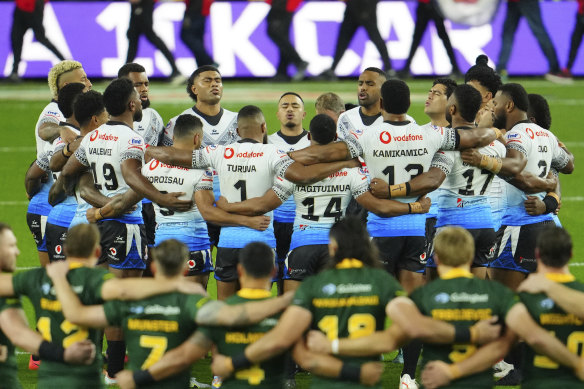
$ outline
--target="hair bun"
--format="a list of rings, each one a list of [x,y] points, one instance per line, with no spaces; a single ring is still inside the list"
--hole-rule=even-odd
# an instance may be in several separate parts
[[[482,54],[477,57],[475,62],[477,66],[478,65],[481,65],[488,66],[488,58],[486,55]]]

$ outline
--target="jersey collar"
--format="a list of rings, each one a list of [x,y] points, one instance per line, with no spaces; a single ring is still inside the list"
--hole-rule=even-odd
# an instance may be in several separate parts
[[[338,269],[361,268],[364,266],[362,262],[362,261],[359,260],[354,258],[345,258],[335,266]]]
[[[108,125],[114,126],[117,125],[122,125],[128,127],[133,130],[133,128],[127,124],[123,122],[119,121],[113,121],[111,120],[106,123]]]
[[[240,140],[236,143],[261,143],[256,140],[249,138],[244,138]]]
[[[460,268],[454,268],[450,270],[445,274],[440,276],[441,279],[445,279],[445,280],[457,278],[473,278],[474,276],[468,270]]]
[[[267,298],[272,296],[271,292],[264,289],[243,288],[237,292],[237,295],[243,298],[252,299],[256,299]]]
[[[74,261],[69,261],[69,269],[75,269],[79,268],[84,267],[84,264],[82,262]]]
[[[545,276],[548,279],[555,282],[562,283],[566,283],[575,281],[575,276],[571,274],[561,273],[546,273]]]
[[[387,120],[383,122],[391,125],[398,126],[403,126],[407,125],[411,123],[409,120],[403,121],[391,121]]]

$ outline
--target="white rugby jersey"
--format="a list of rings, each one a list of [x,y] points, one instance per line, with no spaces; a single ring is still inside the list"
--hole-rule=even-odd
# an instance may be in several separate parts
[[[142,174],[162,193],[182,192],[185,194],[178,199],[185,200],[189,200],[193,199],[193,194],[199,190],[212,190],[212,174],[210,170],[192,169],[165,164],[157,160],[153,159],[142,167]],[[204,222],[202,217],[195,203],[189,211],[181,212],[171,211],[154,203],[154,207],[156,215],[156,220],[158,224],[191,221],[195,220]]]
[[[520,152],[527,158],[527,164],[524,171],[538,176],[543,178],[547,176],[551,168],[558,170],[562,169],[569,163],[569,155],[558,145],[558,141],[553,133],[529,121],[522,121],[515,125],[511,130],[506,133],[507,147]],[[507,210],[503,219],[503,225],[508,225],[513,226],[531,224],[547,220],[552,220],[552,216],[548,214],[536,216],[531,216],[525,211],[524,202],[527,198],[527,194],[511,185],[507,185]],[[534,195],[542,199],[547,194],[542,192]]]
[[[364,159],[371,177],[383,179],[391,185],[407,182],[428,170],[437,150],[453,150],[456,146],[457,132],[450,128],[442,128],[436,129],[420,126],[414,123],[405,122],[384,122],[365,131],[361,130],[352,131],[350,136],[345,139],[349,150],[352,157],[360,156]],[[388,218],[380,217],[370,212],[368,216],[368,227],[371,235],[375,237],[396,236],[423,236],[425,232],[425,222],[426,216],[422,214],[414,214]],[[417,196],[410,196],[395,199],[405,203],[416,201]]]
[[[268,143],[273,144],[280,149],[288,152],[302,149],[310,146],[310,141],[308,138],[308,132],[303,131],[302,136],[293,137],[283,136],[280,131],[268,136]],[[294,201],[290,196],[281,206],[274,210],[274,220],[283,223],[293,223],[295,219],[295,206]],[[288,143],[291,141],[297,141],[294,143]]]
[[[51,147],[51,143],[43,140],[39,135],[38,131],[41,125],[45,123],[51,123],[58,124],[65,119],[59,109],[57,101],[53,100],[43,109],[40,115],[35,126],[35,132],[36,146],[37,158],[46,150]]]
[[[125,181],[121,171],[121,163],[128,159],[136,159],[143,163],[145,145],[142,137],[134,132],[132,128],[121,122],[110,121],[85,136],[75,153],[75,157],[85,166],[90,167],[96,187],[104,196],[109,197],[124,193],[131,188]],[[143,224],[141,213],[141,203],[138,203],[136,210],[129,214],[125,214],[116,219],[128,224]]]
[[[264,195],[266,191],[273,187],[275,176],[283,177],[286,170],[293,162],[284,151],[278,149],[273,145],[260,143],[248,140],[243,140],[226,146],[220,145],[214,145],[193,151],[192,167],[196,169],[203,169],[210,167],[217,171],[221,189],[221,194],[230,202],[237,202]],[[247,243],[256,240],[265,242],[275,248],[275,241],[272,224],[268,229],[262,232],[244,227],[223,227],[220,236],[219,247],[236,248],[243,248]],[[284,202],[283,189],[276,188],[276,193]],[[272,216],[270,211],[267,215]]]
[[[203,114],[194,107],[186,110],[180,114],[170,119],[164,130],[163,144],[168,146],[173,144],[173,133],[176,120],[180,115],[189,114],[197,117],[202,120],[204,134],[202,142],[202,146],[215,145],[225,145],[233,143],[239,139],[237,132],[237,113],[221,108],[220,114],[220,118],[217,123],[211,123],[208,119],[216,119],[216,117],[210,117]]]
[[[158,112],[152,108],[149,107],[142,110],[142,120],[138,122],[136,120],[133,127],[134,131],[143,137],[146,144],[150,146],[157,146],[163,142],[161,142],[164,131],[164,124],[162,119]]]
[[[373,116],[366,116],[361,114],[360,107],[356,107],[342,113],[339,117],[337,123],[337,135],[339,139],[343,140],[354,130],[364,130],[367,128],[383,123],[383,118],[380,113],[377,117]],[[413,123],[417,123],[411,116],[407,115],[407,120]]]

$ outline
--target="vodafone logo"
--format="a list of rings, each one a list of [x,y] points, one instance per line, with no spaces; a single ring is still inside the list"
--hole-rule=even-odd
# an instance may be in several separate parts
[[[152,160],[149,165],[149,169],[152,170],[156,169],[159,165],[159,161],[157,160]]]
[[[57,245],[55,248],[56,255],[57,254],[61,254],[62,252],[62,247],[61,245]]]
[[[109,247],[109,251],[112,256],[115,256],[117,254],[117,250],[115,248],[111,247],[110,249]]]
[[[196,264],[194,260],[189,260],[188,263],[189,268],[191,269],[195,268]]]
[[[224,157],[225,159],[229,159],[233,157],[235,153],[233,148],[227,147],[224,152]]]
[[[531,139],[534,139],[535,134],[534,134],[533,130],[529,129],[531,128],[526,128],[526,131],[528,135]]]
[[[384,144],[388,144],[391,142],[392,138],[390,133],[386,131],[384,131],[380,133],[380,141]]]
[[[92,142],[96,140],[98,136],[98,131],[96,130],[92,132],[90,136],[90,141],[92,141]]]
[[[426,253],[422,253],[420,256],[420,260],[423,261],[425,261],[426,257]]]

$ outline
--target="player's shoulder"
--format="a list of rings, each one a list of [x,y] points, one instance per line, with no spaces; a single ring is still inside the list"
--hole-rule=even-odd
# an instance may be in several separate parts
[[[340,114],[338,120],[352,120],[359,119],[360,121],[360,112],[359,114],[360,107],[354,107]]]
[[[223,109],[223,113],[222,118],[224,118],[230,121],[236,120],[237,118],[238,113],[236,112],[231,111],[224,108]]]
[[[47,116],[52,116],[59,120],[63,119],[63,114],[61,112],[58,107],[58,103],[53,100],[47,104],[42,111],[40,115],[40,117]]]

